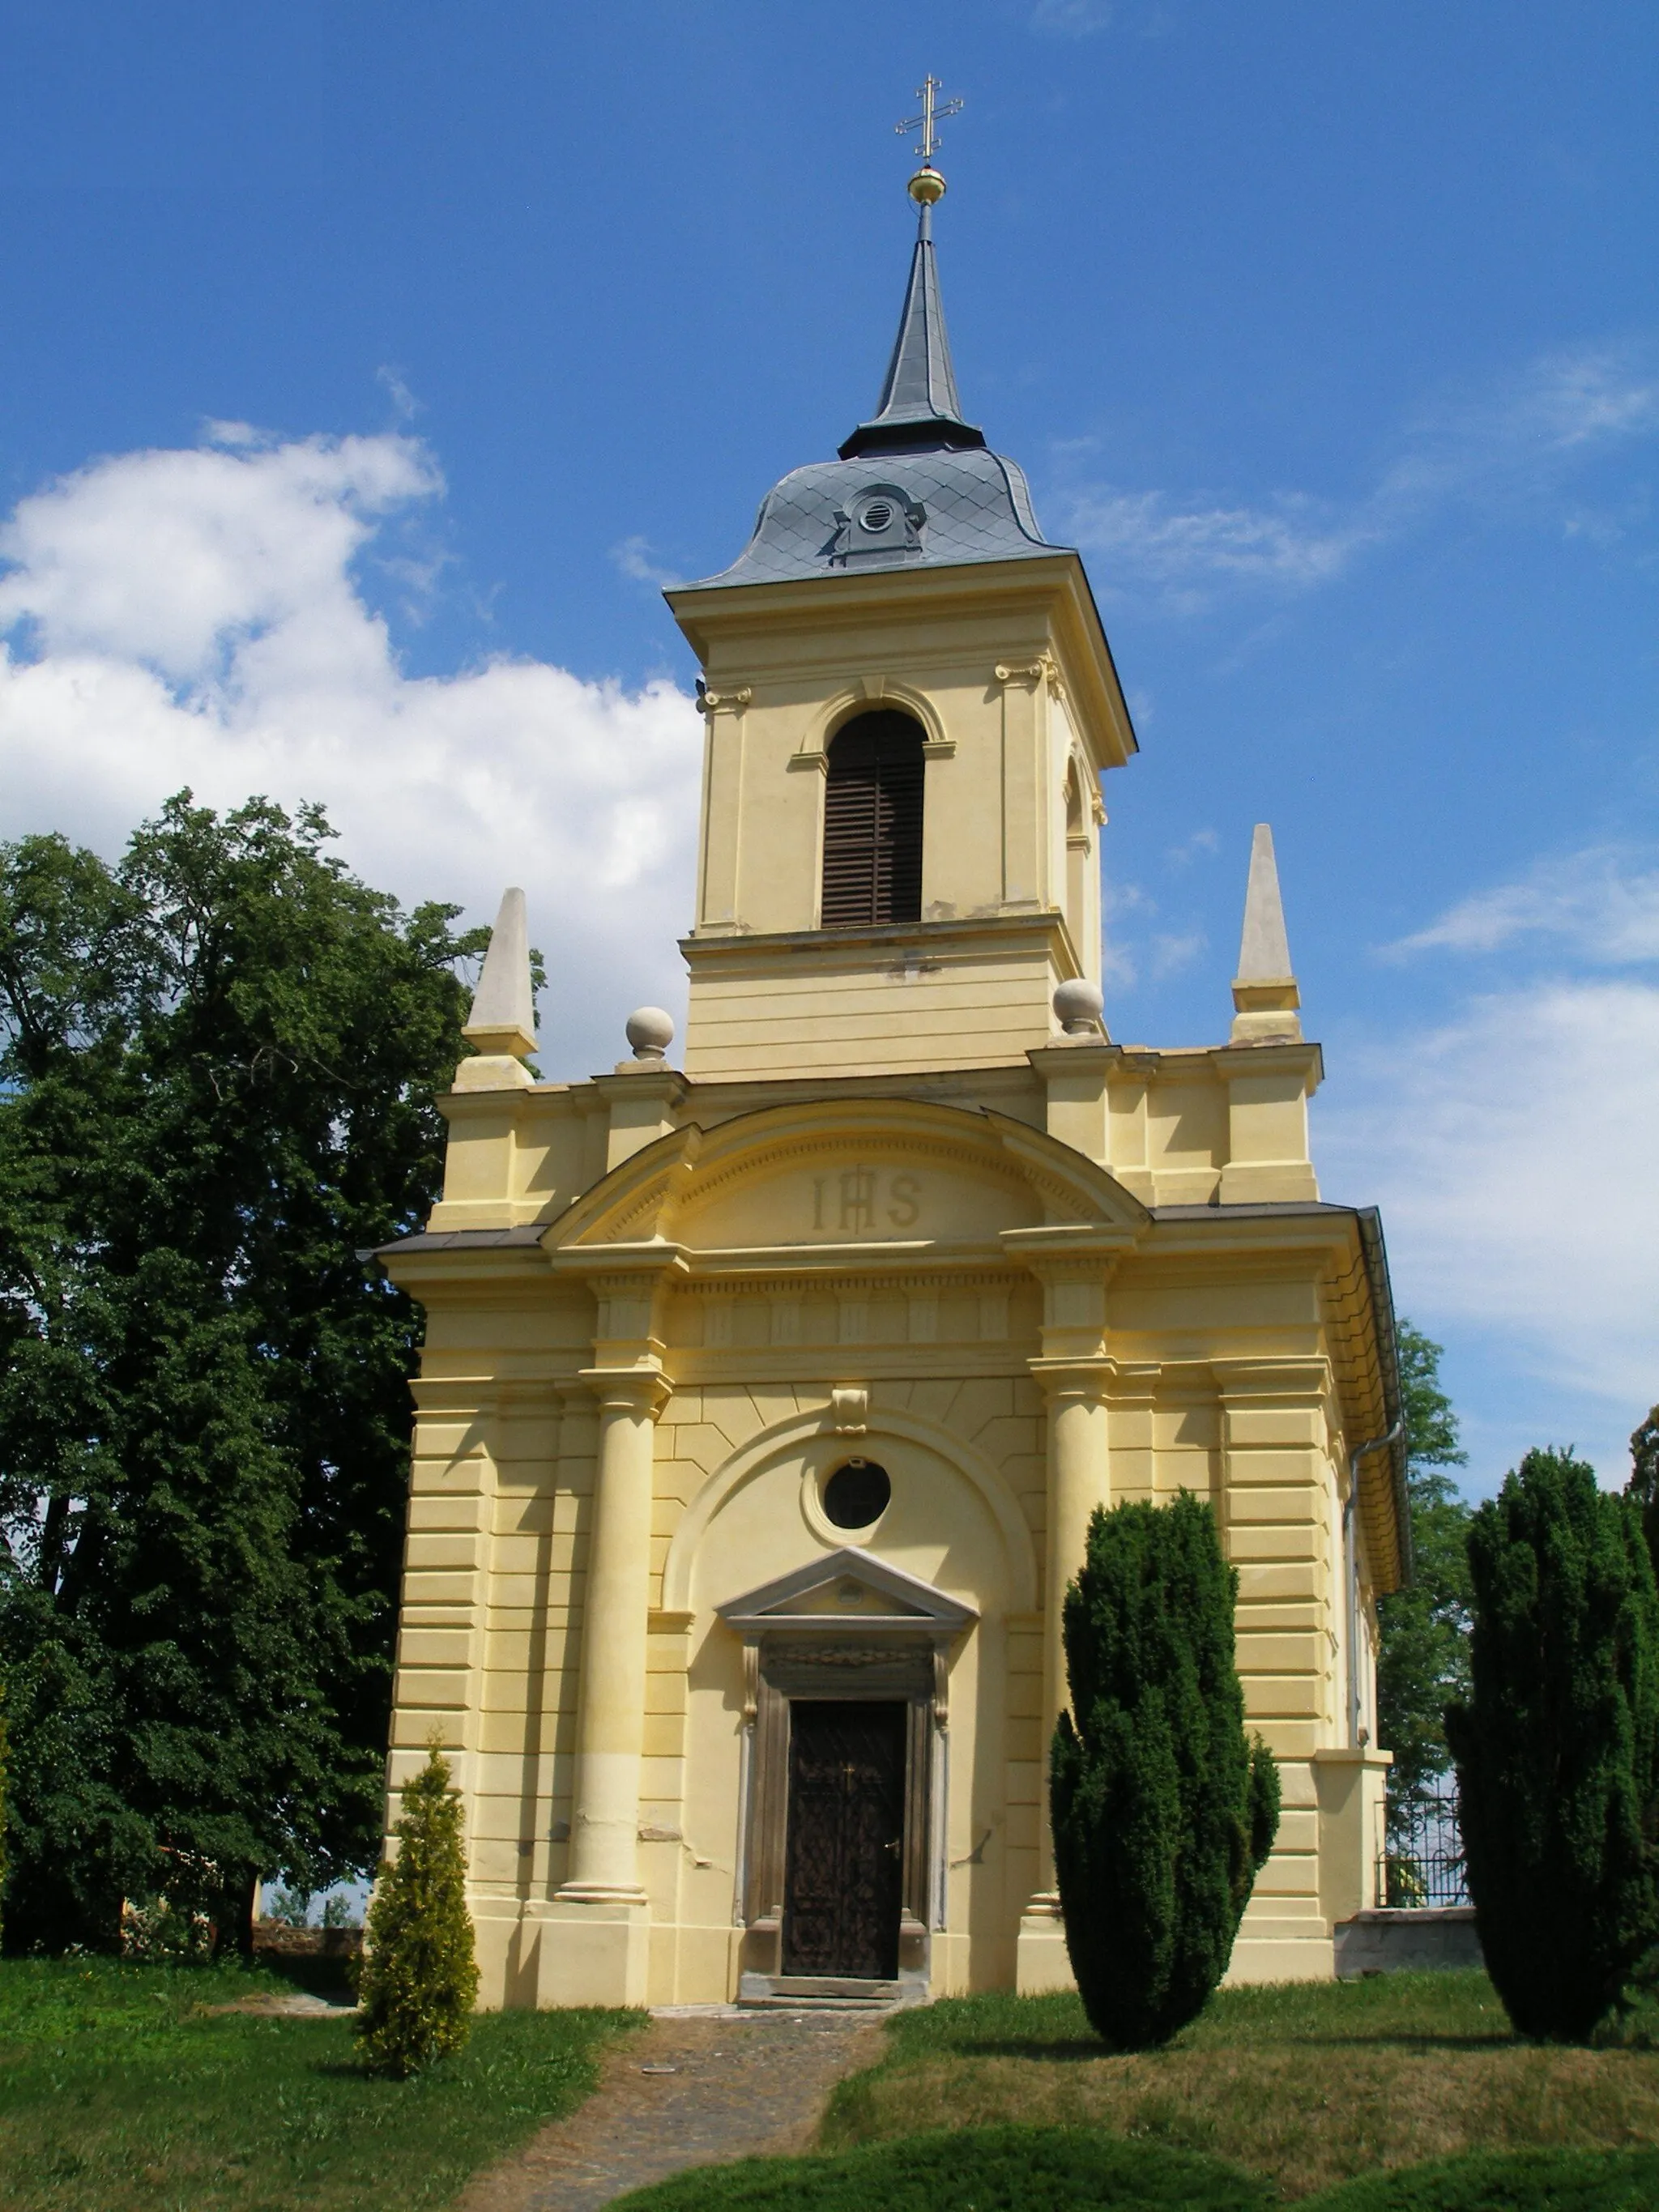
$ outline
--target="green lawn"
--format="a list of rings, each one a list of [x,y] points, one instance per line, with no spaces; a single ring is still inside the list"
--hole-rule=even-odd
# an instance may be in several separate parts
[[[450,2204],[470,2176],[574,2106],[592,2087],[603,2045],[643,2015],[592,2012],[495,2014],[480,2017],[464,2055],[406,2084],[370,2080],[358,2068],[349,2020],[228,2014],[212,2009],[253,1995],[288,1993],[293,1984],[265,1971],[131,1966],[88,1960],[0,1963],[0,2205],[8,2212],[357,2212]]]
[[[1112,2136],[1095,2130],[1010,2126],[915,2136],[826,2157],[760,2160],[705,2168],[616,2201],[611,2212],[1291,2212],[1285,2198],[1263,2181],[1220,2160]],[[1653,2212],[1659,2201],[1659,2152],[1528,2153],[1469,2157],[1389,2172],[1301,2200],[1294,2212]]]
[[[1295,2198],[1376,2169],[1481,2151],[1621,2149],[1659,2144],[1659,2054],[1646,2049],[1539,2047],[1518,2043],[1486,1976],[1466,1972],[1218,1991],[1200,2018],[1158,2053],[1110,2055],[1091,2034],[1075,1996],[1030,1999],[995,1996],[945,2002],[896,2018],[881,2063],[840,2086],[823,2130],[825,2148],[848,2147],[923,2130],[1016,2122],[1104,2128],[1113,2134],[1218,2156],[1266,2178]]]
[[[836,2089],[822,2131],[823,2156],[705,2170],[624,2200],[639,2212],[1040,2212],[1060,2205],[1172,2206],[1252,2212],[1295,2203],[1305,2212],[1655,2212],[1659,2206],[1659,2055],[1647,2048],[1544,2049],[1518,2043],[1486,1977],[1465,1972],[1218,1992],[1204,2014],[1161,2053],[1110,2055],[1091,2033],[1076,1997],[957,1999],[898,2015],[888,2025],[884,2057]]]

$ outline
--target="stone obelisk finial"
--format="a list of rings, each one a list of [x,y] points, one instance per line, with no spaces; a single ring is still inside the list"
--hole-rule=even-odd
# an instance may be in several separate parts
[[[461,1032],[477,1048],[477,1056],[463,1061],[456,1073],[455,1087],[461,1090],[488,1090],[526,1086],[535,1080],[522,1061],[538,1050],[535,1028],[525,895],[521,889],[509,888],[503,894],[468,1020]]]
[[[1230,1036],[1233,1043],[1260,1043],[1301,1041],[1299,990],[1291,967],[1270,826],[1261,823],[1254,830],[1238,969],[1231,988],[1236,1012]]]

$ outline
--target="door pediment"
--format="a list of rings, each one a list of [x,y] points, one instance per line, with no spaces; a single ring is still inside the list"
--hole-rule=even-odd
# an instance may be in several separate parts
[[[730,1599],[715,1608],[718,1618],[750,1639],[767,1632],[797,1632],[808,1629],[847,1632],[907,1629],[938,1635],[957,1635],[978,1619],[977,1608],[896,1567],[860,1547],[848,1546],[825,1555],[758,1588]]]

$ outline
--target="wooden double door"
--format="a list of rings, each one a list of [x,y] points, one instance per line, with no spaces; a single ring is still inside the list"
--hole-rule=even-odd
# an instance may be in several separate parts
[[[906,1703],[791,1698],[782,1965],[785,1975],[890,1979],[896,1976],[903,1887],[908,1709]]]

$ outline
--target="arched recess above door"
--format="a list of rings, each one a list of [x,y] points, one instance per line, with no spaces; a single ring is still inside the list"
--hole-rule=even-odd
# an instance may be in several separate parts
[[[687,1611],[691,1606],[693,1575],[701,1544],[723,1505],[754,1478],[783,1462],[820,1452],[827,1462],[845,1450],[845,1440],[832,1434],[828,1407],[772,1424],[738,1448],[711,1474],[688,1504],[672,1540],[664,1570],[662,1607],[666,1613]],[[976,1492],[1000,1538],[1006,1578],[1005,1606],[1013,1613],[1032,1612],[1037,1605],[1037,1562],[1029,1525],[1001,1472],[986,1454],[943,1425],[910,1413],[872,1405],[862,1449],[879,1456],[881,1438],[911,1444],[940,1462]],[[825,1557],[834,1547],[823,1544]]]

